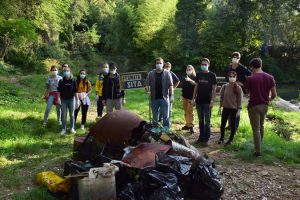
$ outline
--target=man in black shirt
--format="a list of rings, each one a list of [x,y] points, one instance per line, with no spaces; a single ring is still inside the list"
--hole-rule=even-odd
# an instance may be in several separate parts
[[[206,146],[208,141],[210,137],[211,130],[210,129],[210,116],[211,108],[213,107],[214,101],[216,94],[216,85],[217,87],[216,77],[215,73],[211,72],[208,70],[210,63],[209,59],[204,57],[201,61],[201,71],[196,74],[196,78],[195,81],[196,83],[193,95],[193,99],[192,101],[194,105],[196,102],[196,109],[198,114],[200,134],[198,140],[199,141],[201,145]]]

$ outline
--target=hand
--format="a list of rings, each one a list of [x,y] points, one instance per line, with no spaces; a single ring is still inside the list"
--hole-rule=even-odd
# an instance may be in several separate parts
[[[106,101],[104,99],[102,102],[103,106],[106,106]]]
[[[239,117],[240,115],[241,109],[238,109],[236,115],[236,117]]]
[[[190,82],[191,80],[193,80],[188,77],[186,77],[185,80],[189,82]]]
[[[126,103],[126,99],[124,98],[122,98],[122,106],[124,107]]]
[[[170,96],[170,103],[173,103],[174,101],[174,95]]]
[[[180,95],[179,101],[182,102],[183,101],[183,97],[181,96]]]
[[[61,105],[61,100],[62,99],[58,98],[57,104]]]
[[[192,99],[190,102],[191,105],[194,106],[196,105],[195,100],[196,99]]]
[[[221,116],[222,111],[222,107],[220,105],[218,112],[218,116]]]
[[[147,96],[150,97],[151,95],[150,91],[146,91]]]
[[[99,99],[99,96],[97,94],[96,96],[96,101],[100,100]]]
[[[78,109],[80,106],[80,102],[77,98],[77,100],[75,100],[75,109]]]

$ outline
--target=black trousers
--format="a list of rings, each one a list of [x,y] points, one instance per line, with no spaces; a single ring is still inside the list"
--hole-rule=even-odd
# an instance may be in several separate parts
[[[79,113],[81,107],[82,109],[82,114],[81,123],[83,126],[86,122],[87,114],[89,106],[87,105],[83,105],[81,100],[81,106],[80,104],[79,108],[75,109],[75,114],[74,112],[75,118],[75,124],[76,122],[78,113]]]
[[[229,118],[230,118],[229,123],[230,121],[230,126],[231,132],[230,136],[229,141],[232,141],[236,132],[236,119],[237,109],[225,108],[224,107],[222,111],[221,124],[221,136],[220,140],[224,140],[225,133],[225,129],[226,123],[228,119]]]
[[[97,115],[98,117],[102,117],[104,105],[103,107],[102,99],[103,100],[102,96],[98,96],[97,105]]]

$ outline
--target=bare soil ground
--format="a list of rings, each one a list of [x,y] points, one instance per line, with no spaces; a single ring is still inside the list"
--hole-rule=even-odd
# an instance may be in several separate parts
[[[208,156],[216,161],[216,165],[221,177],[224,187],[224,192],[222,199],[244,200],[257,199],[263,200],[274,199],[278,199],[283,200],[288,199],[293,200],[300,199],[300,169],[292,168],[275,163],[272,165],[266,165],[258,162],[250,163],[245,162],[237,158],[235,158],[233,154],[223,151],[222,146],[217,144],[219,137],[219,133],[215,129],[211,136],[208,147],[201,147],[200,151],[207,154]],[[199,130],[196,128],[196,134],[187,137],[191,144],[195,142],[199,135]]]

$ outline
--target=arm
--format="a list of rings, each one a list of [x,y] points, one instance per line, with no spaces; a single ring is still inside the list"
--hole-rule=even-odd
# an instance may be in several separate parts
[[[180,83],[180,80],[179,80],[174,84],[173,88],[176,89]]]
[[[99,96],[98,92],[99,88],[99,77],[98,79],[99,74],[96,79],[95,88],[96,96]]]
[[[173,96],[173,86],[171,85],[168,90],[169,90],[169,97]]]
[[[242,102],[243,96],[243,92],[241,87],[239,87],[239,91],[237,97],[237,109],[240,110],[242,109]]]
[[[212,107],[216,96],[216,91],[217,85],[215,84],[213,85],[212,86],[212,96],[211,100],[210,107]]]
[[[225,84],[221,87],[220,96],[220,107],[222,107],[223,100],[224,98]]]
[[[193,90],[193,95],[192,102],[195,103],[195,100],[197,96],[198,86],[197,82],[196,84],[195,82],[194,92]]]
[[[271,91],[271,96],[269,100],[272,101],[277,95],[276,87],[275,86],[271,88],[270,93]]]

